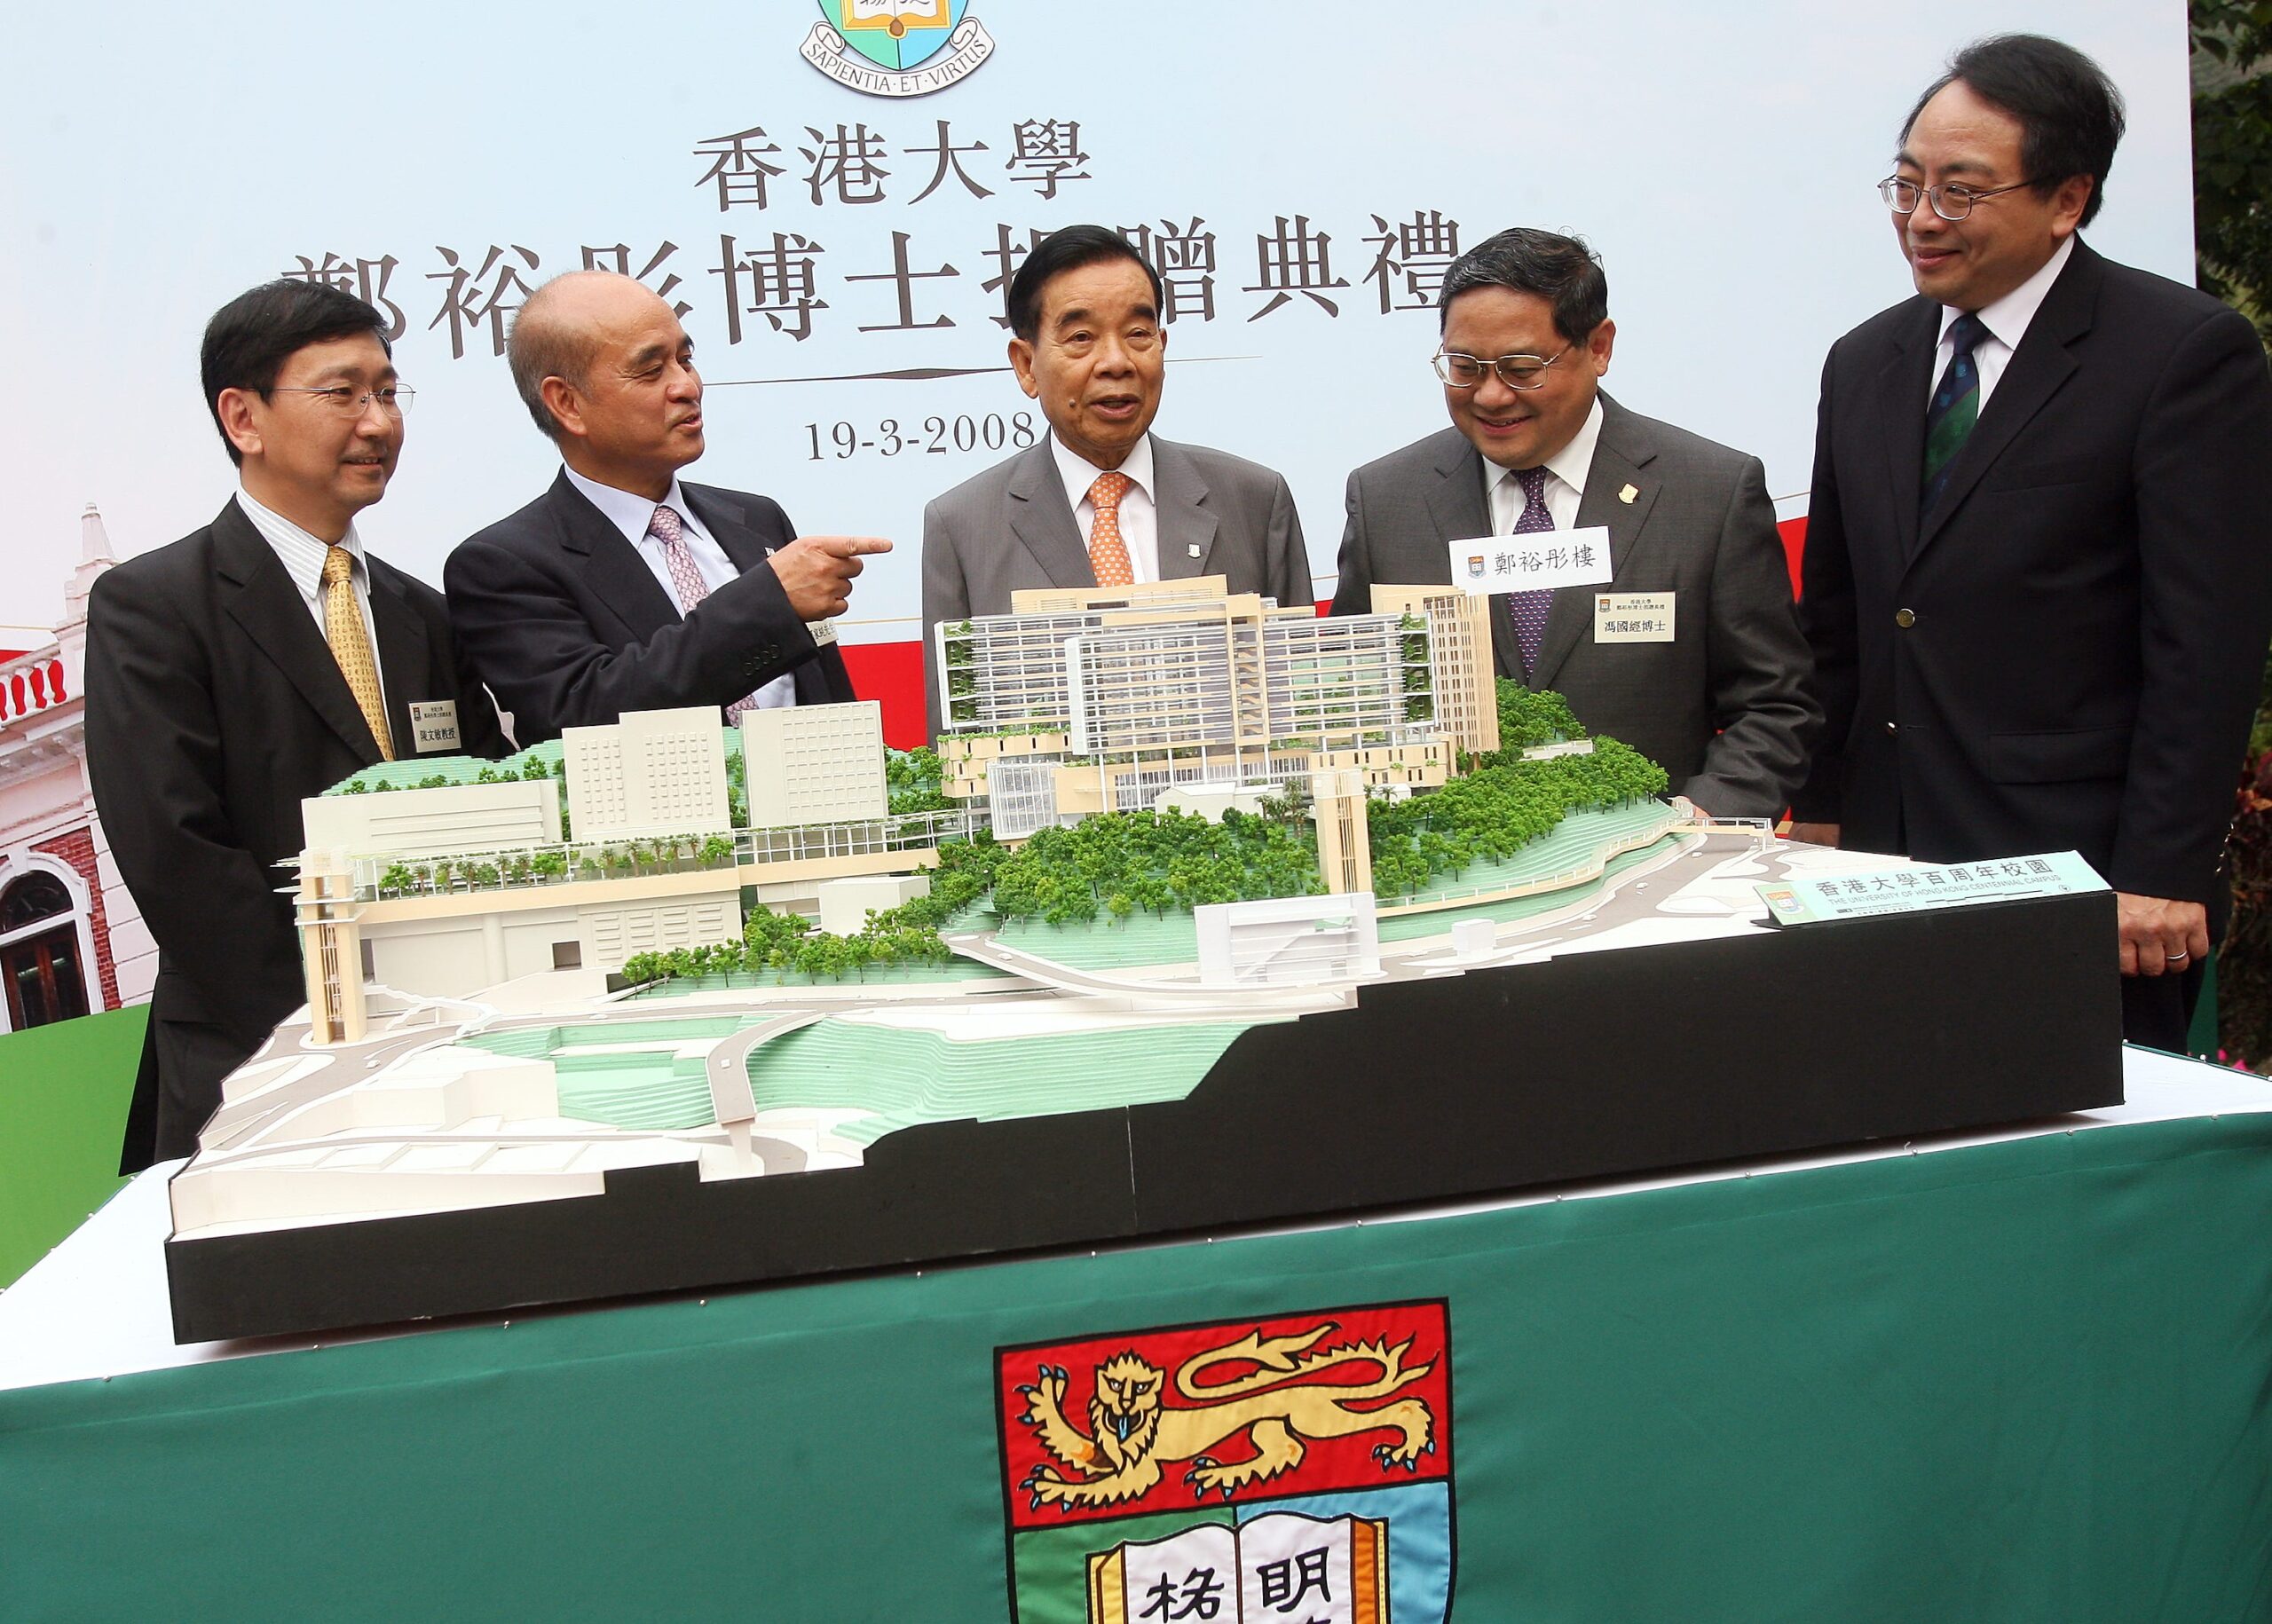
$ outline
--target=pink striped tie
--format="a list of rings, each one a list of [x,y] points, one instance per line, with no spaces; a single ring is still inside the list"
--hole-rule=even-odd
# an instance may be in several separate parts
[[[709,590],[683,538],[683,524],[680,516],[667,503],[657,507],[648,526],[648,533],[660,543],[682,614],[690,612],[706,598]],[[730,725],[738,725],[744,713],[756,706],[754,693],[726,706],[726,720]]]

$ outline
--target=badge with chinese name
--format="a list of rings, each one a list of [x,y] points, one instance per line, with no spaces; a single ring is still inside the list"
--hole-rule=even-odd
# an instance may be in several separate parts
[[[456,702],[453,700],[413,702],[408,705],[415,752],[421,754],[461,753],[462,745]]]
[[[1606,593],[1595,595],[1594,642],[1605,644],[1653,643],[1669,643],[1675,640],[1676,593],[1667,591],[1643,593]]]

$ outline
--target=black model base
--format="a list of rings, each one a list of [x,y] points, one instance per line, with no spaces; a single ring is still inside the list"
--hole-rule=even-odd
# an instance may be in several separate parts
[[[2102,893],[1862,919],[1700,942],[1568,954],[1549,961],[1364,988],[1354,1008],[1250,1028],[1225,1052],[1195,1092],[1179,1101],[985,1123],[966,1120],[912,1126],[875,1142],[862,1166],[706,1183],[689,1163],[609,1173],[603,1195],[169,1242],[175,1334],[180,1342],[290,1333],[1210,1231],[2016,1121],[2119,1103],[2122,1092],[2114,898]]]

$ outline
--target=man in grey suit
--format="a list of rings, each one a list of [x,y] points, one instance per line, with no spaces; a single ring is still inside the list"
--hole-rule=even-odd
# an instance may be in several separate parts
[[[1164,440],[1148,432],[1159,404],[1164,372],[1163,288],[1156,271],[1124,237],[1100,225],[1071,225],[1037,244],[1006,287],[1010,359],[1022,389],[1039,402],[1051,428],[1046,438],[938,497],[926,508],[923,551],[923,612],[927,725],[939,722],[935,627],[1011,609],[1011,593],[1021,588],[1093,587],[1220,574],[1233,593],[1257,592],[1291,606],[1313,602],[1306,549],[1289,486],[1278,473],[1218,451]]]
[[[1599,390],[1615,338],[1601,265],[1582,241],[1541,231],[1515,228],[1489,239],[1454,262],[1439,296],[1442,337],[1435,363],[1453,425],[1352,473],[1334,613],[1369,613],[1371,585],[1449,582],[1448,543],[1488,536],[1606,526],[1613,579],[1607,585],[1497,595],[1491,603],[1495,652],[1500,674],[1562,693],[1587,729],[1617,737],[1664,766],[1676,791],[1716,816],[1779,816],[1800,779],[1821,716],[1759,460],[1625,409]],[[1599,597],[1640,594],[1637,612],[1603,612]]]

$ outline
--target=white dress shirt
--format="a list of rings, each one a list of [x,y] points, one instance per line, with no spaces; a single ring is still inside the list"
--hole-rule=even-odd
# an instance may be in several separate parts
[[[1598,393],[1580,430],[1565,446],[1542,462],[1549,475],[1544,484],[1544,499],[1557,530],[1574,530],[1603,421],[1603,409]],[[1487,460],[1484,466],[1487,501],[1494,535],[1511,534],[1527,501],[1516,469],[1504,469]]]
[[[1148,432],[1133,448],[1117,470],[1131,479],[1118,508],[1119,530],[1130,559],[1132,579],[1140,584],[1161,579],[1152,445]],[[1107,470],[1095,467],[1051,436],[1051,448],[1085,547],[1092,537],[1096,508],[1088,493],[1095,479]]]
[[[1990,335],[1974,346],[1973,356],[1978,376],[1978,410],[1985,407],[2011,357],[2055,280],[2071,256],[2075,240],[2071,233],[2045,264],[2018,288],[1976,312]],[[1940,335],[1927,397],[1929,412],[1931,395],[1953,356],[1955,347],[1947,335],[1962,311],[1945,305],[1941,312]]]
[[[648,532],[658,505],[671,506],[682,522],[682,539],[707,588],[714,592],[741,573],[692,510],[674,477],[661,505],[637,494],[597,483],[564,466],[564,476],[625,536],[653,574],[674,609],[685,615],[661,540]],[[784,674],[756,690],[753,697],[761,708],[793,707],[796,702],[794,674]]]
[[[259,502],[241,487],[235,497],[239,506],[275,553],[328,645],[328,635],[322,594],[322,572],[330,545]],[[385,706],[386,677],[369,610],[368,570],[359,540],[351,520],[339,544],[351,557],[351,582],[380,682],[382,707]]]

